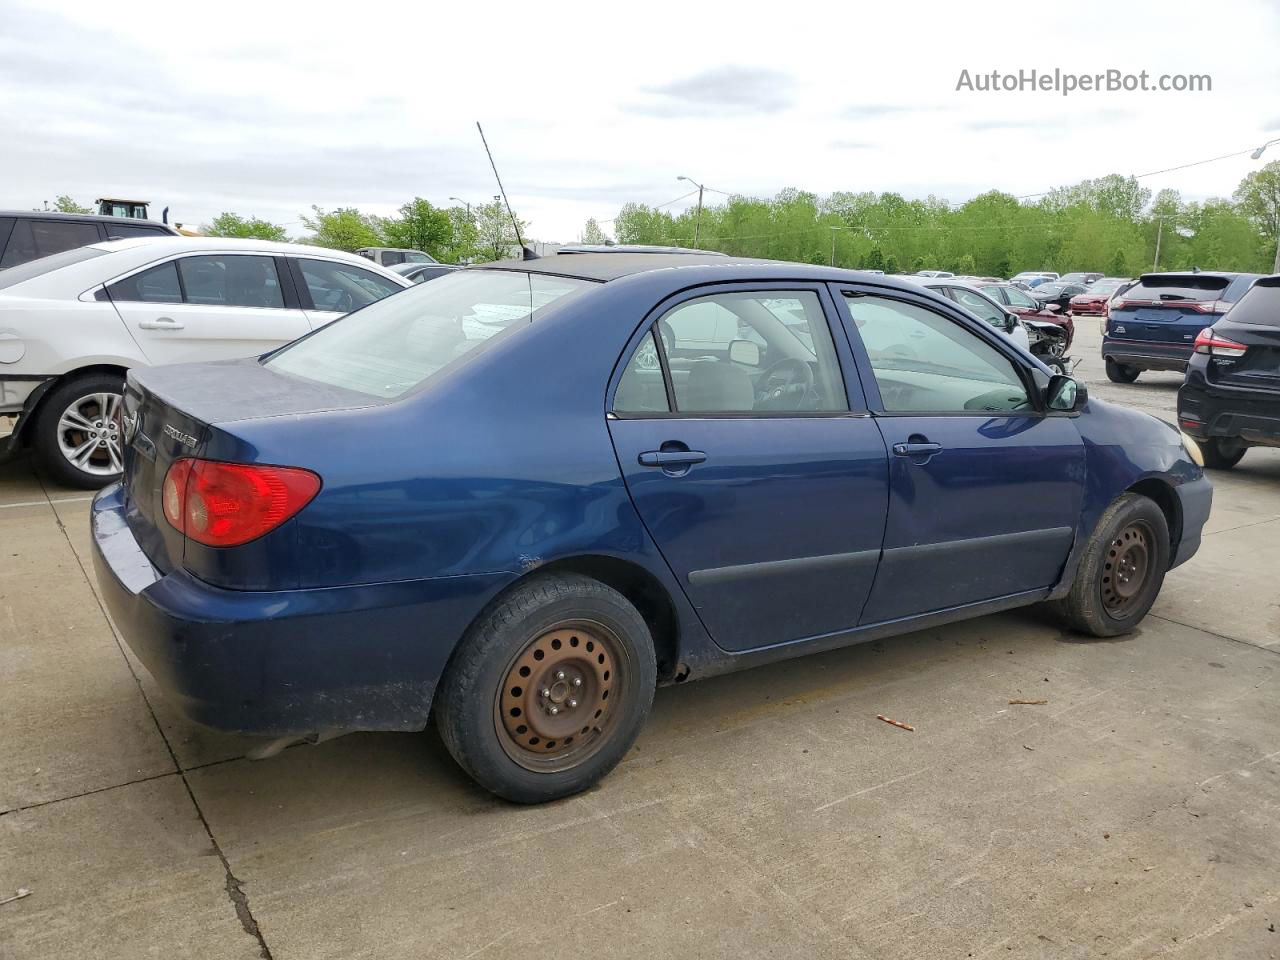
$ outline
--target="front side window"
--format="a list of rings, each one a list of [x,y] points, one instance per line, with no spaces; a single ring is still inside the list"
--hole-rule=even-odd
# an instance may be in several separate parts
[[[268,256],[212,255],[181,258],[178,262],[187,303],[197,305],[269,308],[283,308],[284,302],[274,259]]]
[[[112,300],[119,302],[169,303],[181,303],[183,299],[179,282],[177,268],[173,261],[169,261],[132,275],[109,286],[107,290]]]
[[[850,296],[847,302],[857,333],[867,351],[885,412],[989,414],[1004,411],[1029,411],[1033,409],[1025,386],[1013,363],[998,350],[960,324],[914,304],[874,296]]]
[[[263,364],[279,372],[385,399],[400,397],[505,331],[537,321],[553,306],[559,306],[597,286],[589,281],[520,272],[460,270],[428,283],[408,288],[401,295],[375,303],[357,315],[336,321],[270,356]]]
[[[661,318],[630,359],[614,401],[614,411],[633,414],[666,410],[666,387],[657,358],[658,349],[664,350],[676,412],[695,414],[806,413],[846,411],[848,404],[833,342],[819,296],[811,291],[787,292],[768,291],[718,294],[682,302]],[[662,382],[662,392],[652,386]]]
[[[998,329],[1003,329],[1005,324],[1005,313],[996,304],[977,292],[954,286],[951,290],[953,299],[967,310],[990,325]]]
[[[111,238],[127,238],[169,236],[169,232],[161,228],[128,224],[112,223],[106,223],[107,235]]]
[[[381,299],[403,288],[372,272],[350,264],[301,258],[300,264],[305,282],[317,310],[348,313]]]

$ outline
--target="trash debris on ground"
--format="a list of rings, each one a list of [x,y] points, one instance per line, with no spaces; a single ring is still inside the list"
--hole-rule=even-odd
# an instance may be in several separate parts
[[[894,726],[909,731],[913,731],[916,729],[912,725],[889,718],[883,715],[877,715],[877,719]]]
[[[4,898],[0,898],[0,905],[4,905],[24,898],[30,895],[31,893],[30,889],[24,887],[17,890],[15,894]]]
[[[1007,702],[1011,705],[1043,705],[1048,703],[1048,699],[1012,699]]]

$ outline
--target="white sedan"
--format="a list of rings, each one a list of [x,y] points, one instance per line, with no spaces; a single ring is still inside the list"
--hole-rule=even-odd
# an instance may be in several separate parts
[[[135,366],[249,357],[264,354],[362,306],[413,285],[411,281],[354,254],[303,245],[215,238],[162,237],[99,242],[0,271],[0,415],[19,414],[7,452],[29,445],[50,477],[67,484],[94,489],[117,478],[121,470],[121,439],[117,413],[126,371]]]

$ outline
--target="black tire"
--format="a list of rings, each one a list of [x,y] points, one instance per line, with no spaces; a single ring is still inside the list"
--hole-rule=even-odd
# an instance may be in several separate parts
[[[33,426],[33,445],[36,458],[43,472],[58,484],[83,489],[98,489],[120,478],[119,469],[110,469],[114,464],[106,444],[115,443],[117,454],[122,441],[119,424],[110,422],[105,411],[100,411],[101,419],[90,418],[90,424],[96,431],[102,423],[101,445],[91,450],[90,469],[82,469],[69,459],[60,442],[60,436],[73,438],[70,443],[91,443],[94,438],[86,431],[65,430],[61,421],[65,413],[75,405],[83,403],[83,410],[99,409],[93,397],[112,396],[118,404],[123,393],[124,379],[118,374],[92,373],[71,378],[55,387],[43,398]]]
[[[458,764],[483,788],[516,803],[538,803],[569,796],[591,787],[613,769],[634,743],[648,715],[656,684],[656,663],[651,635],[645,620],[620,593],[597,581],[577,574],[548,574],[529,578],[492,606],[471,627],[454,654],[440,686],[436,708],[437,727],[446,746]],[[516,673],[530,666],[553,671],[557,687],[566,686],[566,670],[584,693],[582,704],[544,685],[547,674]],[[573,715],[572,734],[557,741],[532,735],[567,721]],[[521,704],[528,724],[512,729],[507,717],[511,703]],[[596,656],[605,664],[606,643],[611,670],[592,678]],[[522,683],[516,676],[528,676],[527,689],[513,685]],[[509,700],[511,693],[524,699]]]
[[[1240,462],[1247,449],[1247,445],[1238,438],[1211,438],[1198,442],[1204,461],[1205,467],[1213,469],[1230,469]]]
[[[1086,546],[1068,596],[1049,604],[1054,613],[1074,630],[1096,637],[1111,637],[1131,632],[1146,615],[1158,595],[1170,562],[1171,547],[1167,520],[1157,504],[1141,494],[1126,493],[1106,508]],[[1146,558],[1139,583],[1123,580],[1125,569],[1116,565],[1123,557],[1133,557],[1135,548],[1144,550]],[[1145,540],[1144,547],[1134,543],[1135,539]]]
[[[1114,383],[1129,384],[1135,382],[1141,372],[1140,368],[1119,363],[1108,357],[1105,361],[1105,371],[1108,378]]]

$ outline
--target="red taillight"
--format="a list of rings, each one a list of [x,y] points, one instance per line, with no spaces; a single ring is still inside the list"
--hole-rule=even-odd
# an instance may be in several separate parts
[[[1108,303],[1107,307],[1108,313],[1112,310],[1124,309],[1127,305],[1127,301],[1123,298],[1112,298]]]
[[[309,471],[296,468],[239,464],[192,459],[174,461],[166,475],[162,492],[164,514],[170,524],[191,539],[208,546],[229,547],[246,543],[274,530],[302,509],[320,491],[320,477]]]
[[[1213,356],[1230,357],[1244,357],[1248,347],[1216,334],[1213,328],[1205,328],[1200,331],[1194,343],[1194,352]]]

